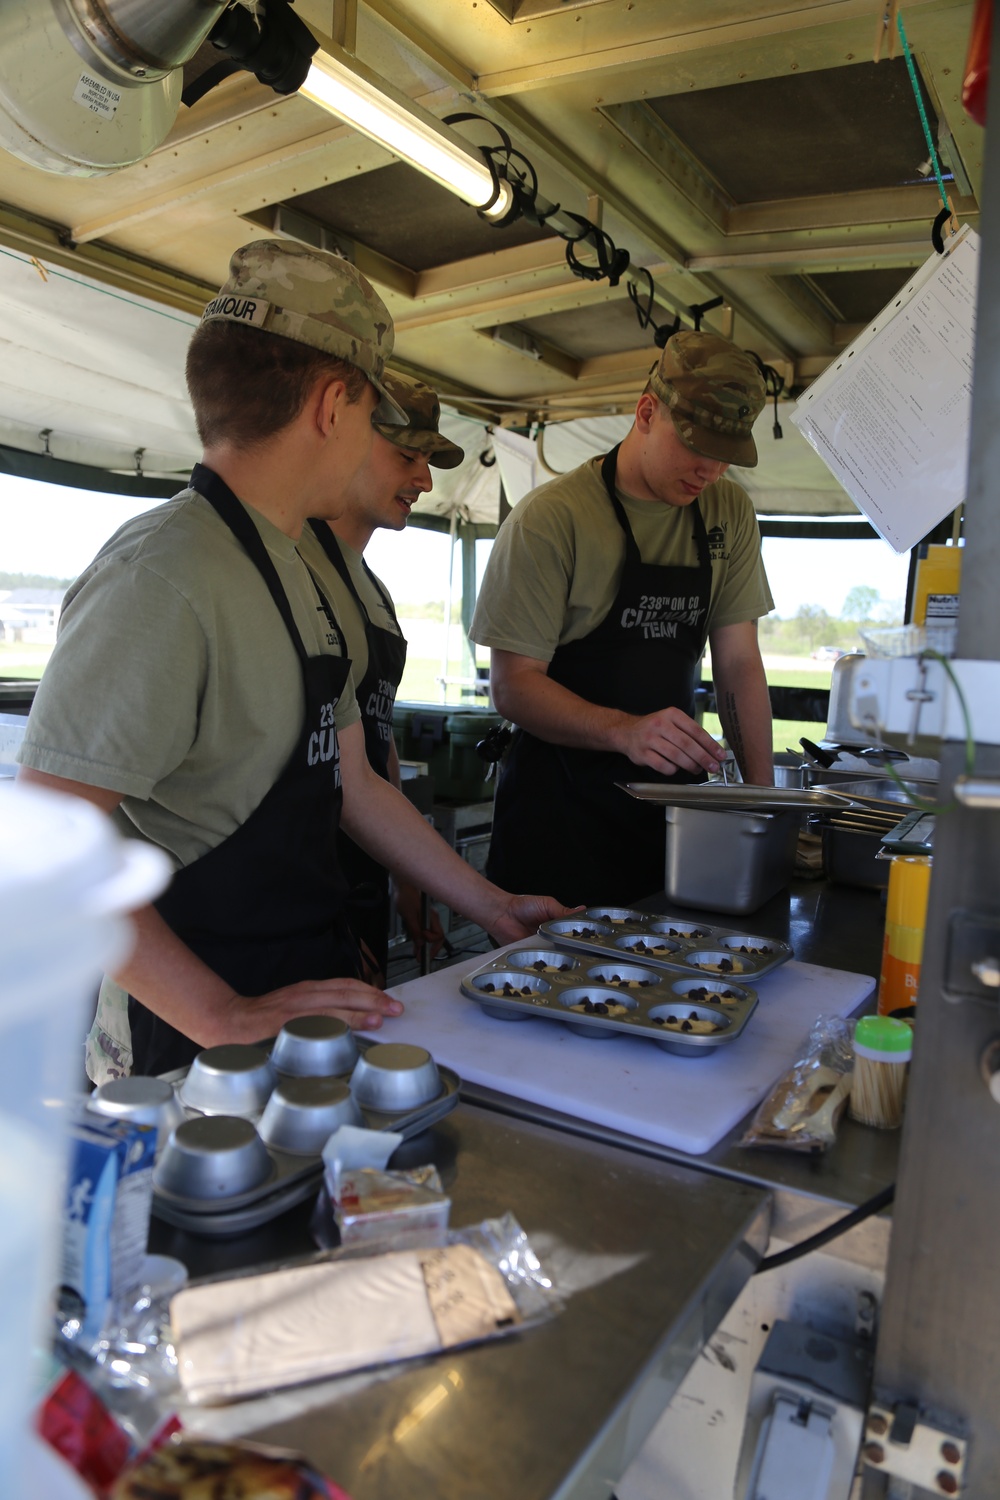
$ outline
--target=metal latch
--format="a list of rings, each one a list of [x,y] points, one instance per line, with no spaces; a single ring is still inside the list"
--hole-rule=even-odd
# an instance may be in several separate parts
[[[873,1402],[868,1412],[861,1452],[862,1460],[872,1468],[940,1495],[957,1496],[963,1487],[967,1444],[966,1440],[920,1419],[918,1408],[910,1403],[898,1403],[894,1410]]]

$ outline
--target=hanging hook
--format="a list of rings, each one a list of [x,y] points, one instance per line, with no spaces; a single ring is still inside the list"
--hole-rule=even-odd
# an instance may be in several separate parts
[[[140,447],[135,450],[133,456],[136,477],[143,478],[142,461],[145,451],[145,447]]]
[[[41,429],[38,435],[40,440],[44,443],[43,455],[49,457],[53,457],[50,446],[49,440],[53,430],[50,428]]]

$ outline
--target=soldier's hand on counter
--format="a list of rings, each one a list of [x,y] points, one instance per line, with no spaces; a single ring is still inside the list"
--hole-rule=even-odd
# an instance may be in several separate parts
[[[533,895],[511,895],[501,892],[506,898],[506,906],[490,921],[487,929],[492,937],[502,944],[534,935],[540,923],[572,915],[582,910],[582,907],[565,907],[552,897]]]
[[[399,1015],[404,1008],[401,1002],[359,979],[337,978],[326,980],[304,980],[252,999],[233,993],[223,1025],[228,1032],[225,1041],[256,1042],[263,1036],[275,1035],[286,1022],[297,1017],[316,1014],[335,1017],[344,1021],[354,1030],[372,1030],[380,1028],[384,1018]]]
[[[671,707],[640,717],[624,715],[615,733],[615,748],[636,764],[670,776],[679,770],[696,773],[717,773],[725,754],[713,738],[682,710]]]

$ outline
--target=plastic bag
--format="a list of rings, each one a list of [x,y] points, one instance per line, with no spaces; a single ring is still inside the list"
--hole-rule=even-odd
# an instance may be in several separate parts
[[[850,1031],[845,1021],[838,1016],[820,1016],[813,1025],[803,1054],[776,1084],[761,1105],[739,1144],[746,1147],[784,1148],[811,1153],[823,1152],[835,1142],[837,1126],[849,1099],[854,1062]]]
[[[528,1327],[559,1310],[560,1300],[516,1220],[509,1215],[448,1236],[446,1245],[365,1256],[349,1250],[274,1271],[207,1283],[180,1291],[170,1304],[181,1383],[191,1402],[216,1403],[492,1339]]]

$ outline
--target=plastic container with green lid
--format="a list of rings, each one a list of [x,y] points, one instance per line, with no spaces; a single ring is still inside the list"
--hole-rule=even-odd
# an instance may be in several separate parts
[[[857,1022],[854,1039],[855,1066],[852,1081],[849,1111],[853,1118],[864,1124],[885,1129],[898,1128],[902,1122],[913,1034],[906,1022],[883,1016],[865,1016]]]
[[[856,1025],[854,1039],[855,1053],[877,1062],[905,1063],[912,1055],[913,1032],[910,1026],[904,1021],[885,1016],[874,1015],[861,1018]]]

